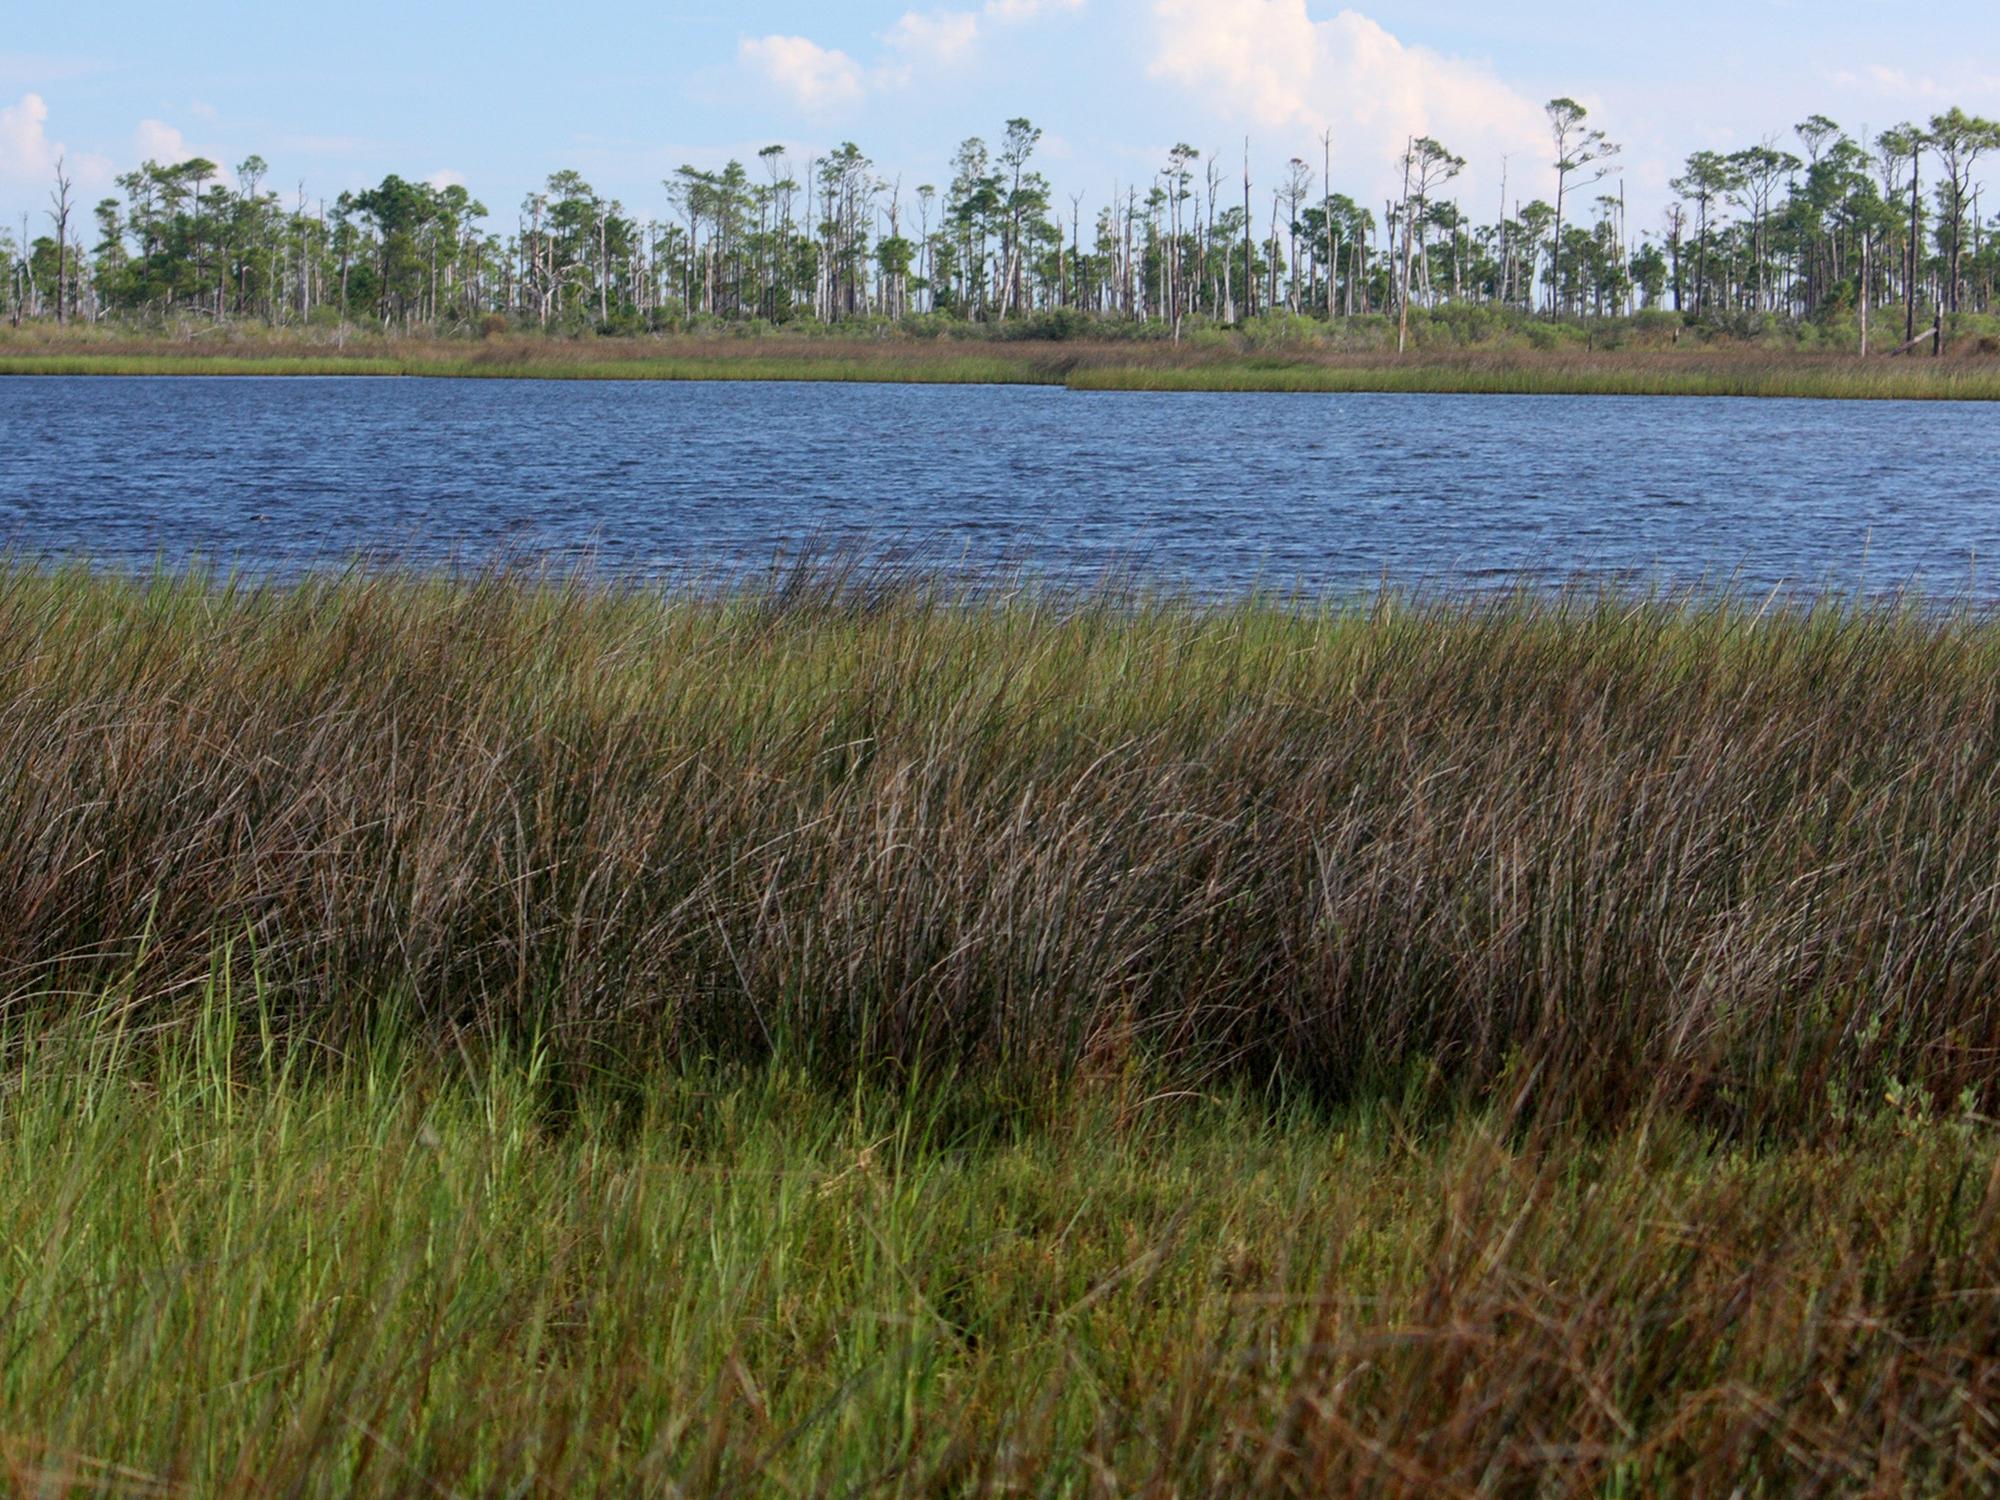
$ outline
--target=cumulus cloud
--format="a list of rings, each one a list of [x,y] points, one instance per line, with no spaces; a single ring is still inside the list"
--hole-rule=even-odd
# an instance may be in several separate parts
[[[103,156],[75,152],[48,136],[49,107],[41,94],[29,92],[14,104],[0,107],[0,182],[15,188],[51,186],[57,161],[62,160],[79,193],[100,191],[111,180],[112,166]]]
[[[970,11],[936,11],[921,13],[912,11],[904,14],[883,38],[891,48],[915,61],[937,66],[950,66],[970,55],[979,39],[979,16]]]
[[[1547,153],[1546,122],[1541,108],[1478,64],[1403,42],[1370,17],[1348,9],[1323,22],[1311,19],[1304,0],[1155,0],[1150,75],[1200,92],[1220,105],[1224,113],[1262,128],[1315,135],[1330,127],[1342,156],[1372,161],[1383,182],[1411,136],[1431,135],[1477,163],[1518,151]]]
[[[156,162],[163,166],[171,166],[199,158],[215,163],[216,170],[210,180],[213,184],[234,187],[240,186],[232,165],[233,153],[225,146],[188,140],[180,129],[164,121],[150,118],[141,121],[133,133],[133,149],[137,160]]]
[[[797,106],[808,113],[827,114],[859,103],[870,89],[906,87],[925,73],[949,69],[970,59],[986,35],[988,23],[1004,27],[1081,9],[1087,0],[989,0],[978,10],[938,8],[906,11],[880,38],[885,54],[868,68],[843,51],[824,48],[804,37],[773,35],[741,42],[738,60],[773,84]]]
[[[808,114],[828,114],[859,103],[865,92],[862,66],[842,50],[823,48],[803,36],[770,35],[743,41],[739,48],[739,61],[773,85],[797,107]]]
[[[181,131],[161,121],[149,118],[141,121],[134,133],[134,144],[141,157],[165,164],[174,164],[200,154],[189,149]]]
[[[441,192],[451,187],[465,187],[467,183],[465,177],[455,170],[446,169],[434,173],[425,179],[426,185]]]
[[[46,128],[49,110],[45,101],[38,93],[27,93],[17,103],[0,109],[0,179],[15,181],[39,180],[48,177],[64,148],[48,139]]]
[[[38,94],[22,94],[17,103],[0,105],[0,184],[6,184],[10,198],[21,195],[24,202],[42,202],[42,194],[56,183],[56,161],[68,175],[77,201],[109,189],[115,169],[109,159],[92,152],[76,152],[48,135],[48,101]]]

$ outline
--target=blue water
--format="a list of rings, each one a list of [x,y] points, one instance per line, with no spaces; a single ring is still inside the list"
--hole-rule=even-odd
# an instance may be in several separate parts
[[[808,384],[39,377],[0,380],[0,542],[18,554],[133,567],[198,558],[279,578],[361,557],[412,562],[587,558],[600,572],[651,577],[738,573],[808,546],[969,567],[1012,566],[1065,582],[1129,571],[1206,595],[1256,586],[1323,592],[1374,586],[1562,582],[1582,575],[1642,583],[1882,590],[1914,583],[1933,593],[1995,596],[2000,569],[2000,405],[1466,396],[1075,393],[1057,389]]]

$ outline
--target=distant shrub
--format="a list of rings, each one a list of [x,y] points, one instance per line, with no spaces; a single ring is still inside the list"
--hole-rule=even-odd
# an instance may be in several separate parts
[[[1327,325],[1315,318],[1289,312],[1265,313],[1243,324],[1242,335],[1252,348],[1262,348],[1325,343]]]
[[[1063,341],[1089,336],[1094,330],[1093,320],[1087,313],[1072,307],[1061,307],[1007,320],[1002,326],[1005,335],[1012,338]]]

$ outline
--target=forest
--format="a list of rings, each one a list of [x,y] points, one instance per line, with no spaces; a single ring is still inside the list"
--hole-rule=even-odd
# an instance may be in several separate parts
[[[1548,103],[1550,198],[1501,197],[1486,220],[1454,191],[1467,159],[1433,137],[1411,138],[1400,158],[1400,192],[1377,205],[1339,191],[1336,144],[1329,135],[1291,159],[1278,181],[1254,181],[1249,158],[1177,144],[1148,181],[1120,185],[1098,204],[1056,188],[1037,160],[1042,131],[1026,118],[1009,119],[997,140],[965,139],[943,184],[884,177],[856,143],[800,160],[778,145],[714,171],[682,165],[644,207],[604,197],[575,170],[554,172],[506,221],[464,186],[386,177],[376,187],[325,198],[275,185],[269,163],[254,155],[226,173],[213,160],[147,161],[117,179],[121,192],[86,209],[60,165],[43,204],[0,232],[8,320],[149,326],[196,321],[426,333],[683,331],[704,325],[973,327],[1059,337],[1084,330],[1165,333],[1274,317],[1332,321],[1475,305],[1564,320],[1662,313],[1702,327],[1858,321],[1862,350],[1886,349],[1937,342],[1962,315],[1991,313],[2000,272],[2000,221],[1982,210],[1980,163],[2000,153],[2000,124],[1956,108],[1858,140],[1822,114],[1740,150],[1689,154],[1658,223],[1637,223],[1618,175],[1620,148],[1574,99]]]

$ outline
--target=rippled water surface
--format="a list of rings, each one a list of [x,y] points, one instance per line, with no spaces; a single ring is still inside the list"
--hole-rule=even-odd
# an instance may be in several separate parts
[[[1882,588],[1915,582],[1936,593],[1996,595],[1982,560],[2000,554],[2000,406],[1973,404],[1463,396],[1074,393],[1057,389],[818,384],[40,377],[0,380],[0,540],[19,553],[129,566],[199,557],[279,576],[364,555],[411,560],[590,556],[601,571],[651,575],[755,569],[806,544],[1024,567],[1063,580],[1134,568],[1164,583],[1216,595],[1258,584],[1318,592],[1369,586],[1386,574],[1402,584],[1607,576],[1645,581]]]

